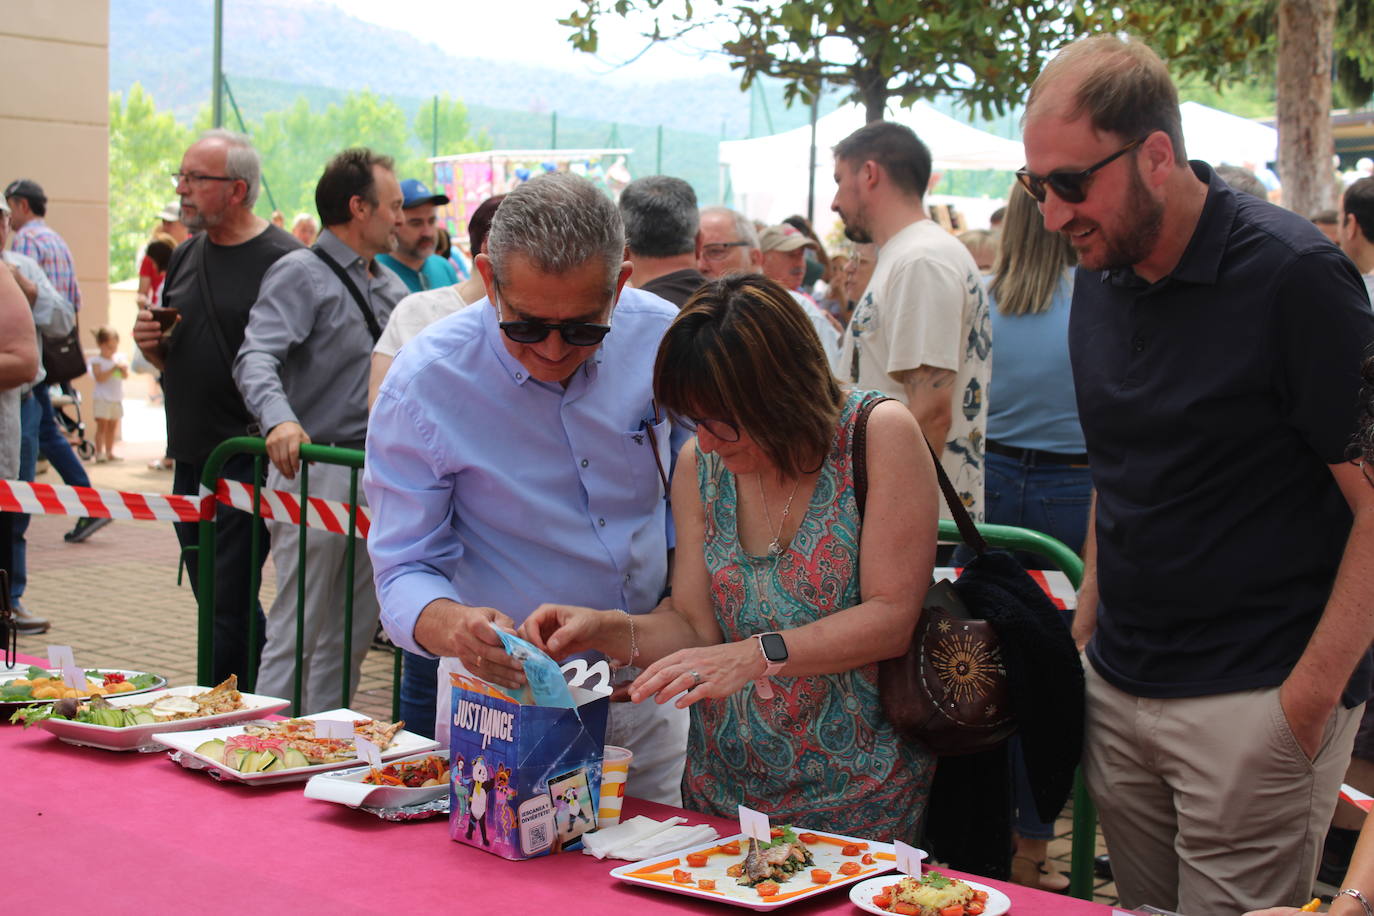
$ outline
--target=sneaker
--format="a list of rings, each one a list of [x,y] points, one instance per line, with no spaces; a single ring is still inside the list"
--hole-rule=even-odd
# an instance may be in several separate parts
[[[112,522],[112,518],[80,518],[71,531],[64,535],[64,541],[71,543],[78,543],[83,541],[99,530]]]
[[[51,625],[48,620],[32,614],[16,599],[12,604],[13,610],[12,625],[17,632],[22,634],[35,635],[47,632]]]

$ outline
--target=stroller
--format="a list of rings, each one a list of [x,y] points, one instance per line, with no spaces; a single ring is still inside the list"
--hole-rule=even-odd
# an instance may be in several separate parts
[[[81,411],[81,394],[67,381],[54,386],[58,391],[51,395],[51,401],[57,423],[69,440],[73,439],[72,446],[82,460],[88,461],[95,457],[95,444],[86,438],[86,428]],[[72,409],[72,415],[67,412],[68,406]]]

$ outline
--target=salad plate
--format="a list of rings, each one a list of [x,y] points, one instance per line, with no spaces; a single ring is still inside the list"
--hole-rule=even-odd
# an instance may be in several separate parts
[[[903,876],[897,875],[869,879],[851,886],[849,893],[851,902],[866,912],[883,916],[889,916],[891,911],[882,909],[873,903],[873,899]],[[1011,910],[1011,899],[1001,891],[981,883],[961,877],[957,879],[974,889],[986,892],[988,896],[981,916],[1001,916]]]
[[[359,807],[385,809],[415,807],[448,795],[450,786],[446,777],[441,785],[414,787],[369,784],[363,781],[373,769],[369,766],[361,766],[313,775],[307,782],[304,795],[308,798],[333,802],[355,808]],[[406,756],[390,762],[395,765],[400,765],[439,756],[447,771],[447,754],[436,751]]]
[[[22,671],[16,670],[0,673],[0,710],[12,710],[36,704],[54,702],[54,698],[34,699],[30,687],[14,684],[20,680],[32,680],[36,678],[52,678],[60,682],[62,678],[62,670],[30,666]],[[113,676],[135,685],[133,689],[107,695],[107,699],[130,696],[149,692],[166,686],[167,680],[159,675],[127,669],[106,668],[81,668],[91,687],[100,686]],[[80,699],[90,699],[88,695]]]
[[[797,838],[811,854],[814,862],[801,868],[788,879],[777,883],[777,893],[763,895],[757,888],[742,885],[726,870],[743,863],[748,852],[749,840],[743,833],[611,869],[610,875],[620,880],[640,886],[758,910],[772,910],[859,882],[895,868],[895,856],[892,844],[873,841],[796,826],[792,828]],[[815,874],[816,869],[827,875]]]
[[[147,750],[162,751],[165,747],[153,739],[154,735],[224,726],[250,719],[258,719],[278,712],[290,704],[287,699],[241,692],[243,708],[213,715],[161,721],[121,727],[115,727],[66,719],[44,718],[39,725],[63,741],[71,744],[115,751]],[[210,688],[199,686],[181,686],[156,692],[133,696],[124,695],[108,698],[110,705],[121,709],[136,706],[149,706],[168,696],[189,697],[208,692]]]
[[[169,733],[163,732],[152,735],[153,740],[173,751],[171,758],[188,769],[206,770],[213,778],[253,785],[266,785],[305,780],[318,773],[359,766],[357,757],[322,763],[256,772],[243,772],[197,750],[201,745],[217,740],[224,741],[246,734],[245,724]],[[400,730],[395,733],[388,747],[378,749],[381,760],[388,761],[437,748],[439,742],[408,731]],[[348,709],[336,709],[302,717],[310,721],[328,719],[344,721],[371,720],[370,716]],[[266,725],[282,725],[286,723],[278,722]]]

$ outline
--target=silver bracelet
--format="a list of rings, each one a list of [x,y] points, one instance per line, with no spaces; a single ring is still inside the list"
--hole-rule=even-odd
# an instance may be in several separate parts
[[[1374,916],[1374,908],[1362,893],[1362,892],[1354,888],[1344,888],[1338,892],[1337,897],[1342,896],[1349,896],[1359,901],[1363,908],[1366,916]]]
[[[625,614],[629,623],[630,635],[630,656],[628,660],[628,664],[633,665],[640,653],[638,645],[634,619],[634,615],[623,609],[622,608],[621,612]],[[1373,912],[1368,916],[1374,916]]]

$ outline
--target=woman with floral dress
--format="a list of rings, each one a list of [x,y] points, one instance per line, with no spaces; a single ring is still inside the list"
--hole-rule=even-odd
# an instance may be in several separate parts
[[[784,288],[758,275],[728,277],[706,285],[686,305],[661,343],[655,370],[657,403],[697,434],[679,454],[672,484],[672,505],[677,534],[671,594],[650,614],[633,617],[620,611],[543,605],[521,631],[556,657],[593,649],[643,669],[630,688],[630,699],[692,707],[683,790],[685,807],[731,817],[742,802],[782,823],[878,839],[917,839],[934,759],[898,738],[882,714],[877,685],[877,662],[906,652],[933,566],[938,495],[931,456],[910,413],[897,402],[878,403],[866,422],[867,501],[861,525],[851,441],[858,412],[877,393],[840,390],[809,321]]]

